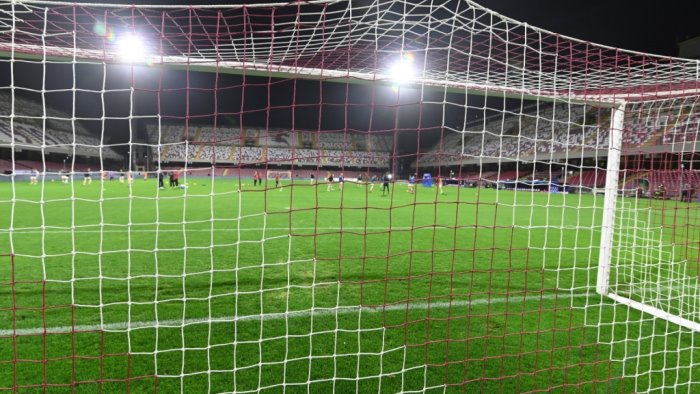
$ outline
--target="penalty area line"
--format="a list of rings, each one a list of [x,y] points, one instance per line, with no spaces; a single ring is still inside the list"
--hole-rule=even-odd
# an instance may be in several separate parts
[[[190,325],[205,324],[233,323],[251,321],[271,321],[304,318],[343,315],[364,313],[372,314],[410,310],[415,311],[424,311],[435,309],[462,308],[472,306],[514,303],[520,304],[555,300],[567,300],[591,297],[601,297],[595,293],[570,293],[535,295],[524,298],[520,295],[511,297],[489,298],[481,298],[470,300],[461,300],[433,302],[415,302],[404,304],[392,304],[384,306],[341,306],[329,308],[260,314],[203,318],[177,319],[150,321],[117,322],[104,324],[65,326],[60,326],[41,328],[22,328],[14,330],[0,330],[0,337],[48,334],[64,334],[74,332],[93,332],[97,331],[114,332],[124,332],[136,329],[159,328],[177,328]]]

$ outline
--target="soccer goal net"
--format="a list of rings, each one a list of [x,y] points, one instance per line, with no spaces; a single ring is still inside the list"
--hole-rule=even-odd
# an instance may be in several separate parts
[[[584,42],[512,20],[469,1],[298,1],[228,6],[147,6],[26,0],[0,3],[0,250],[0,391],[327,392],[632,392],[699,391],[700,259],[699,62],[624,51]],[[410,190],[404,182],[412,175],[419,179]],[[339,179],[364,180],[343,187]],[[276,176],[286,183],[273,189]]]

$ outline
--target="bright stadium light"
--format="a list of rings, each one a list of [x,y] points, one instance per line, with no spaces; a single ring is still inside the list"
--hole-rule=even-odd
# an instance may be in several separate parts
[[[409,83],[415,78],[416,71],[413,65],[415,58],[413,54],[408,52],[401,55],[400,59],[396,61],[390,69],[390,73],[389,74],[393,83],[393,89],[396,90],[400,87]]]
[[[127,63],[134,63],[143,62],[146,57],[146,50],[142,39],[138,36],[132,33],[128,33],[118,39],[118,44],[119,56],[121,60]]]

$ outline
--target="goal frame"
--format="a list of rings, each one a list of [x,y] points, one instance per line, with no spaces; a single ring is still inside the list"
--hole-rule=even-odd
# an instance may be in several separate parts
[[[612,272],[612,264],[614,240],[614,231],[618,198],[619,180],[625,113],[627,102],[621,101],[618,106],[611,109],[612,113],[610,128],[610,141],[608,149],[605,190],[599,254],[596,285],[596,292],[618,303],[639,311],[667,321],[696,332],[700,332],[700,323],[675,315],[655,306],[643,303],[615,292],[611,291],[610,280]]]

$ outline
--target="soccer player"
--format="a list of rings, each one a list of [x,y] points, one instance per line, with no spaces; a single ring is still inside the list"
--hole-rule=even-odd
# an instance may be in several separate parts
[[[174,178],[174,174],[172,171],[168,173],[169,179],[169,187],[172,188],[175,186]]]
[[[376,175],[372,175],[370,178],[370,188],[369,192],[373,192],[374,187],[377,180],[377,176]]]
[[[327,175],[327,191],[333,191],[333,176],[332,172],[328,172]]]
[[[358,174],[357,181],[357,187],[361,187],[363,180],[363,176],[360,172],[360,174]]]
[[[32,174],[30,176],[30,184],[35,185],[33,184],[38,184],[39,172],[36,168],[32,170]]]
[[[172,174],[173,182],[175,187],[179,187],[179,177],[180,173],[179,170],[175,170]]]
[[[344,175],[345,174],[341,173],[338,178],[339,189],[342,190],[343,188],[344,179]]]
[[[275,180],[275,188],[279,188],[280,182],[280,177],[279,173],[276,173],[274,178]]]
[[[68,183],[70,178],[69,177],[62,169],[59,173],[61,180],[62,183],[66,184]]]
[[[160,171],[159,169],[158,174],[159,189],[164,189],[164,173],[161,169]]]
[[[311,173],[310,178],[310,185],[314,185],[315,183],[315,179],[316,181],[314,173]]]
[[[84,175],[83,186],[90,185],[92,182],[91,174],[91,170],[92,169],[88,168],[86,173],[85,171]]]
[[[444,195],[445,194],[443,188],[443,179],[442,177],[438,177],[437,181],[439,193],[442,195]]]
[[[127,178],[127,183],[129,187],[132,186],[134,178],[134,175],[132,171],[130,171],[126,174]],[[123,178],[123,175],[122,176]]]
[[[385,192],[389,194],[390,194],[390,190],[389,186],[390,178],[391,178],[390,174],[387,173],[382,176],[382,181],[383,185],[382,190],[382,196],[386,195],[385,194]]]
[[[412,174],[412,175],[409,176],[408,184],[407,193],[412,193],[414,192],[414,188],[416,177],[416,176]]]
[[[125,179],[125,174],[123,169],[121,169],[120,172],[119,181],[120,183],[124,183]]]

